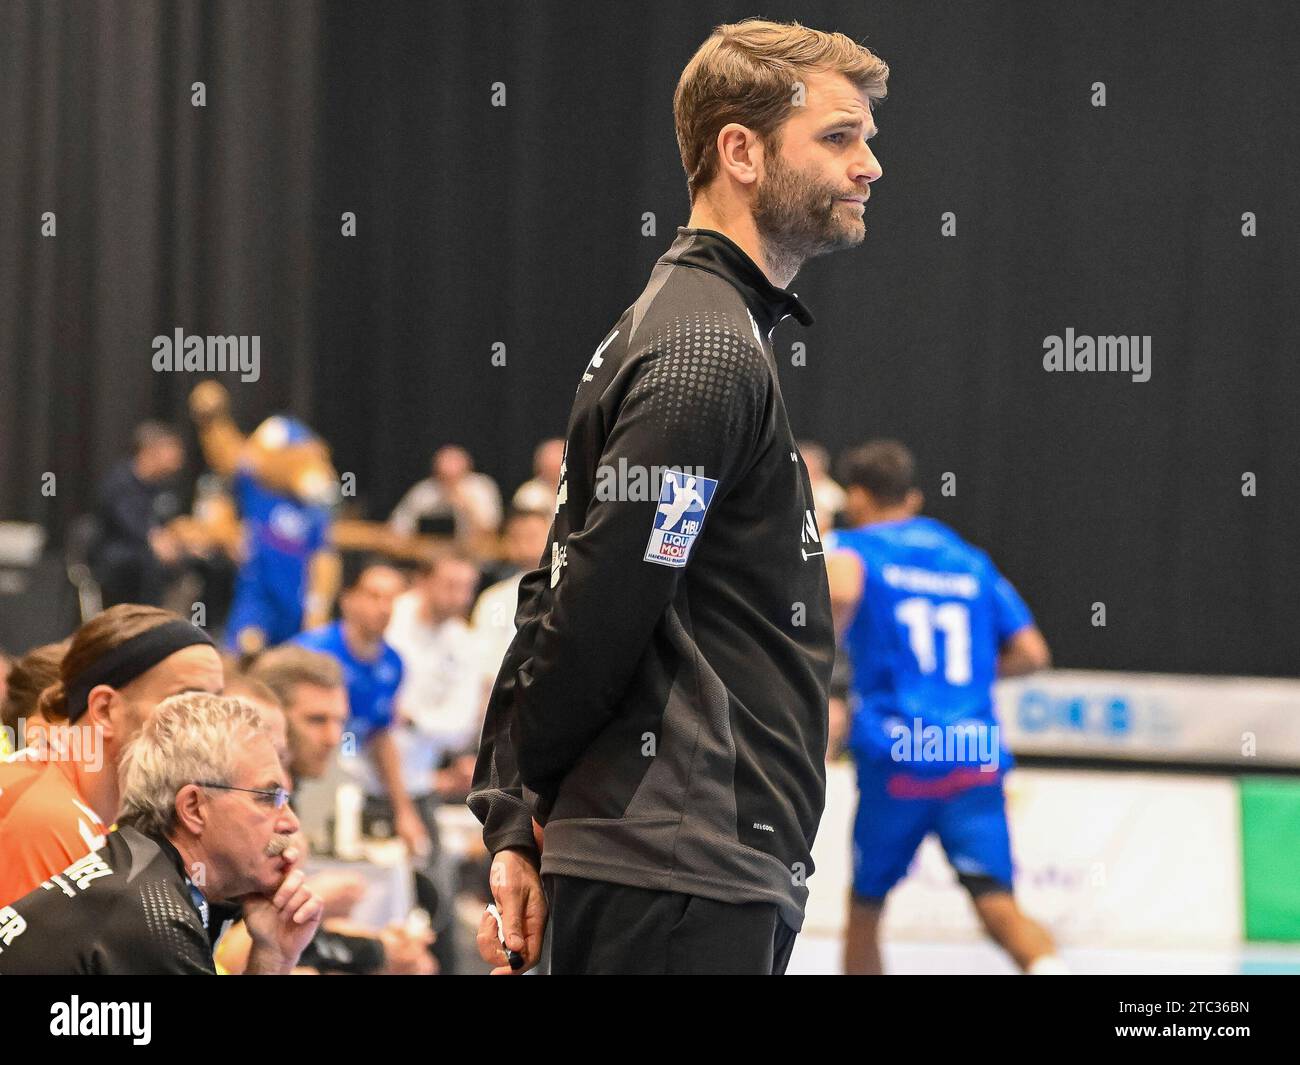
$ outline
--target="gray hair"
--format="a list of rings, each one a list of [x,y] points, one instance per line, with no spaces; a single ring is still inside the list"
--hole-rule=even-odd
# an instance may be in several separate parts
[[[160,701],[136,738],[125,747],[119,769],[121,804],[117,821],[150,835],[168,835],[177,825],[175,802],[177,793],[188,784],[204,781],[223,784],[231,783],[238,756],[254,736],[269,734],[259,709],[240,699],[189,691]]]

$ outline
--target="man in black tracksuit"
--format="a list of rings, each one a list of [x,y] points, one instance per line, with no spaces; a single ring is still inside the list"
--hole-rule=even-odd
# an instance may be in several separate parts
[[[552,972],[783,972],[803,916],[814,836],[823,810],[828,688],[835,648],[826,573],[809,480],[788,421],[769,338],[787,316],[807,326],[813,318],[795,295],[779,287],[808,255],[860,242],[866,185],[880,173],[863,137],[849,136],[794,172],[788,159],[719,167],[712,194],[697,196],[691,222],[653,269],[645,291],[604,337],[577,385],[547,556],[521,583],[514,638],[491,696],[470,800],[494,859],[492,885],[506,924],[508,945],[534,962],[549,902]],[[809,76],[808,109],[796,121],[821,125],[833,111],[870,125],[868,96],[843,75]],[[483,956],[505,968],[490,917],[479,932]],[[740,218],[737,207],[763,174],[771,183]],[[538,890],[534,821],[545,827]],[[761,141],[740,129],[751,158]],[[781,129],[803,144],[792,118]],[[764,191],[783,198],[763,208]]]

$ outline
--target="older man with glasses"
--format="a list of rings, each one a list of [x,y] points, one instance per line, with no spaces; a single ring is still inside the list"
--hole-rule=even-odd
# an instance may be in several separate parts
[[[118,828],[102,847],[0,911],[0,974],[213,974],[209,900],[240,900],[253,943],[247,973],[289,973],[316,932],[323,910],[321,900],[306,887],[292,839],[299,826],[289,801],[288,782],[260,711],[241,700],[189,692],[162,701],[124,755]]]

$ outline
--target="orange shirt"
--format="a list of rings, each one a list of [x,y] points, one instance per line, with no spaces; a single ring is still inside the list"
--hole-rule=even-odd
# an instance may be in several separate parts
[[[42,882],[103,845],[108,828],[86,803],[74,785],[70,763],[62,761],[0,761],[0,906],[16,901]]]

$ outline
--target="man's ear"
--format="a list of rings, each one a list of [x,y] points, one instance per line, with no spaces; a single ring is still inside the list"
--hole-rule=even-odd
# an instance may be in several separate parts
[[[919,488],[912,488],[908,490],[907,500],[910,513],[917,514],[921,512],[924,502],[924,494]]]
[[[187,784],[178,791],[174,805],[178,823],[193,835],[200,836],[207,820],[203,792],[197,784]]]
[[[719,132],[715,143],[719,156],[718,175],[725,173],[742,184],[751,185],[757,181],[763,154],[763,146],[760,138],[752,130],[738,123],[728,123]]]
[[[100,729],[103,737],[107,739],[113,738],[115,732],[111,714],[112,702],[117,693],[113,688],[107,685],[98,685],[90,690],[87,701],[87,709],[84,719],[86,724]]]

